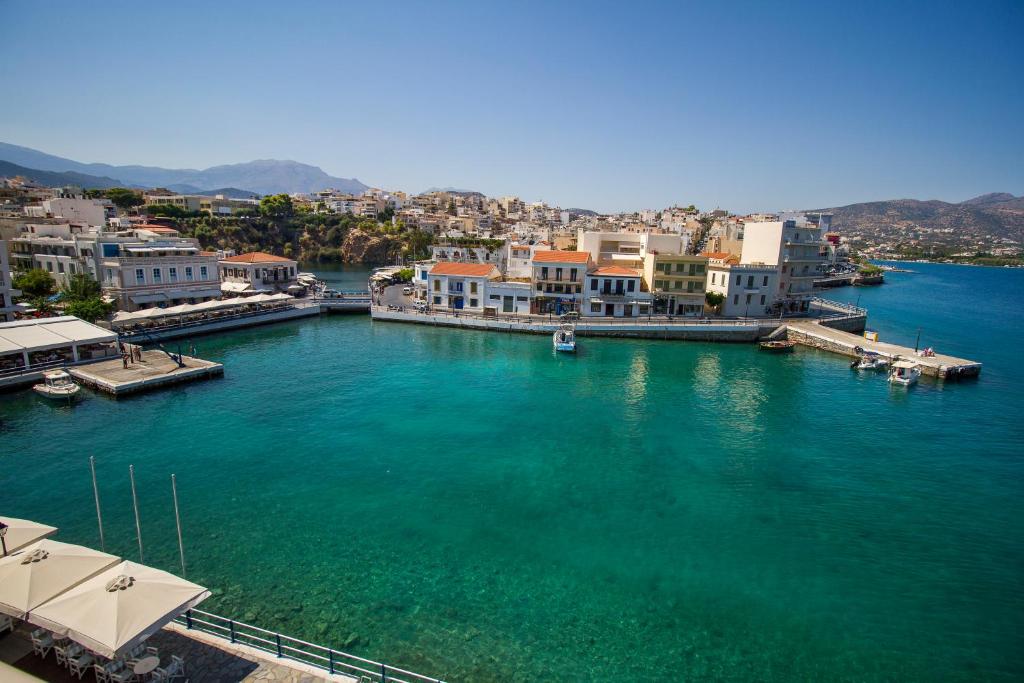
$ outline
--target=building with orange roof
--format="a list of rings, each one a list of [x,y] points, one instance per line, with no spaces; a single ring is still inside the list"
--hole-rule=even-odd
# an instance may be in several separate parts
[[[634,317],[651,314],[652,294],[643,287],[642,270],[618,265],[604,265],[596,268],[587,273],[585,294],[580,311],[582,316],[591,317],[601,316],[610,317]]]
[[[221,288],[225,294],[254,294],[260,292],[287,291],[291,289],[293,294],[302,288],[297,281],[297,260],[262,252],[250,252],[224,258],[219,261]]]
[[[537,313],[562,314],[580,310],[580,303],[583,298],[583,283],[587,272],[592,269],[593,264],[589,252],[582,251],[540,250],[534,252],[531,261],[531,281],[533,285],[533,300],[530,312]]]
[[[427,273],[427,291],[428,303],[433,309],[481,313],[485,309],[488,282],[501,280],[501,273],[494,264],[464,263],[443,261],[433,265]]]

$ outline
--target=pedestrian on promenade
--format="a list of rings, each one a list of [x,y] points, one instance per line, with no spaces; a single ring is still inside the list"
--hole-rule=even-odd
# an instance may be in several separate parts
[[[127,369],[128,365],[128,357],[127,353],[122,353],[122,356],[121,354],[124,369]]]

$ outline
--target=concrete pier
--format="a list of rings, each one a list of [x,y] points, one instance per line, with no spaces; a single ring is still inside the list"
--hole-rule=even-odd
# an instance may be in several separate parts
[[[164,387],[173,384],[221,376],[225,372],[222,364],[186,356],[181,357],[185,367],[180,367],[163,352],[158,350],[142,351],[142,360],[131,363],[125,368],[120,358],[67,369],[74,379],[81,384],[117,397]]]
[[[913,361],[921,367],[923,374],[939,378],[968,377],[976,376],[981,372],[982,363],[940,354],[930,357],[917,356],[912,348],[881,342],[872,342],[862,336],[811,321],[794,321],[787,323],[786,337],[803,345],[821,349],[851,357],[857,357],[856,347],[876,353],[891,360],[897,357]]]

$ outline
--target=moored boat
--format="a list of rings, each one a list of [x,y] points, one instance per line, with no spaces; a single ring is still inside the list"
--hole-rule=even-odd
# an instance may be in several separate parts
[[[876,353],[868,351],[863,351],[859,354],[859,358],[851,362],[851,368],[858,371],[883,371],[887,369],[889,365],[889,360]]]
[[[792,352],[796,345],[795,341],[782,340],[784,341],[763,341],[759,343],[760,350],[773,353],[781,353]]]
[[[555,351],[564,352],[576,352],[576,346],[574,328],[571,324],[562,324],[553,334],[553,346]]]
[[[39,394],[47,398],[70,401],[79,393],[80,387],[74,382],[69,374],[63,370],[59,369],[45,372],[43,376],[44,382],[33,386],[33,390]]]
[[[912,361],[900,360],[893,362],[889,375],[889,383],[907,386],[916,383],[922,373],[920,367]]]

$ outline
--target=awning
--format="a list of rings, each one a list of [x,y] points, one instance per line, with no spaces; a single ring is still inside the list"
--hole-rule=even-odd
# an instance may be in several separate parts
[[[55,533],[57,528],[28,520],[6,517],[0,517],[0,522],[8,526],[4,536],[4,543],[8,553],[15,551],[34,542],[41,540]]]
[[[221,290],[224,292],[235,293],[239,293],[247,291],[251,291],[252,288],[250,283],[233,282],[221,282]]]
[[[159,293],[132,295],[129,297],[131,301],[137,304],[162,302],[167,301],[169,297],[164,293],[159,291]]]
[[[161,628],[179,614],[199,603],[210,595],[208,589],[166,572],[128,561],[113,566],[30,612],[28,622],[68,637],[100,655],[110,658],[119,656]]]
[[[28,612],[118,562],[120,558],[81,546],[44,539],[0,558],[0,611],[18,619],[24,619]]]

